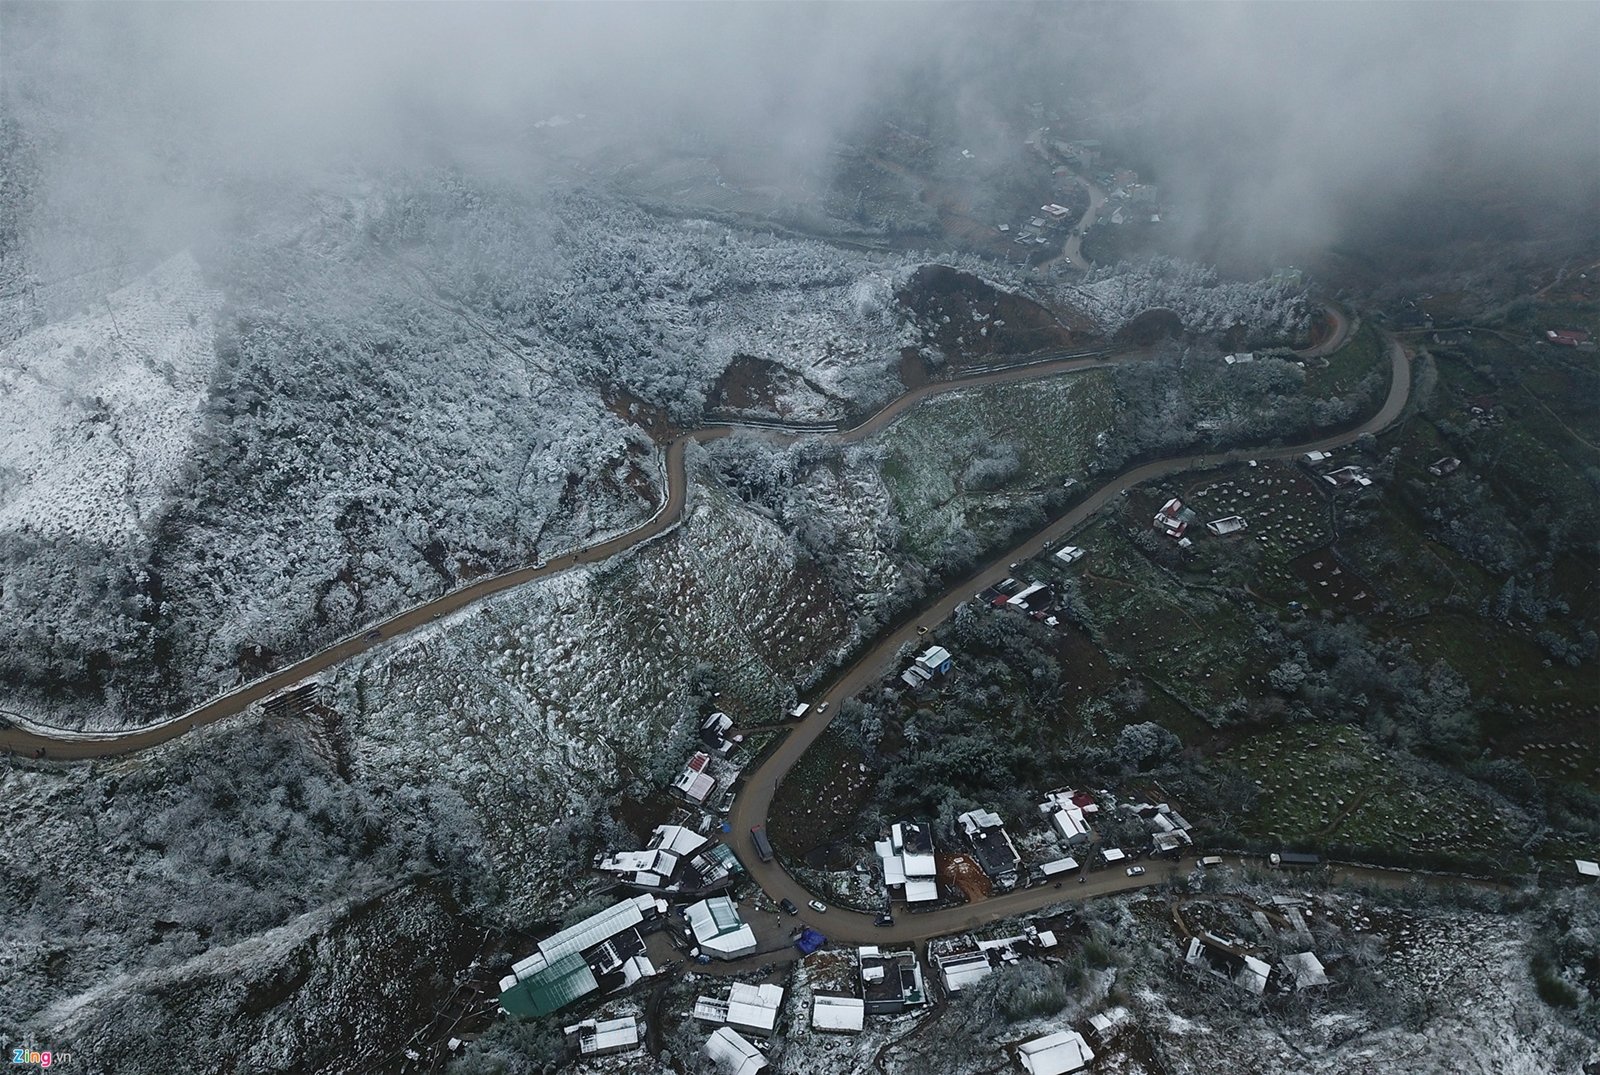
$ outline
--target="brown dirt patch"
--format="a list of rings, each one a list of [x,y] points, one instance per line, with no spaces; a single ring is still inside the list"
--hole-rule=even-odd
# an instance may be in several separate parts
[[[977,363],[997,355],[1018,355],[1047,350],[1075,348],[1095,340],[1087,325],[1073,326],[1062,321],[1053,311],[1034,301],[993,287],[975,276],[946,266],[930,265],[919,268],[897,298],[911,314],[927,342],[939,348],[955,366]]]
[[[964,853],[938,855],[938,877],[944,886],[959,889],[969,903],[989,898],[991,894],[991,883],[974,858]]]

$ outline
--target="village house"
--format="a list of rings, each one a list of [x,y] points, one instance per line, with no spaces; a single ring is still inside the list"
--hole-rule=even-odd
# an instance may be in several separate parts
[[[1069,545],[1063,547],[1054,554],[1055,558],[1061,561],[1065,564],[1072,564],[1083,558],[1085,554],[1085,549],[1078,547]]]
[[[1018,1045],[1018,1058],[1024,1070],[1031,1075],[1065,1075],[1084,1070],[1094,1058],[1094,1054],[1081,1034],[1072,1030],[1060,1030]]]
[[[880,859],[886,886],[891,888],[903,886],[906,903],[931,902],[938,898],[935,852],[931,828],[925,823],[903,820],[892,825],[890,840],[875,842],[875,851]]]
[[[1253,363],[1257,356],[1252,352],[1238,352],[1225,355],[1224,360],[1225,364],[1232,366],[1233,365]]]
[[[1436,477],[1442,477],[1453,473],[1460,468],[1461,462],[1459,458],[1447,456],[1436,461],[1427,468],[1429,473]]]
[[[953,665],[953,657],[944,647],[933,645],[916,657],[909,669],[902,674],[901,680],[915,690],[935,678],[949,673]]]
[[[1047,794],[1045,802],[1039,806],[1040,813],[1045,815],[1061,842],[1069,848],[1084,846],[1090,842],[1091,832],[1088,819],[1091,814],[1098,812],[1098,808],[1089,794],[1068,789],[1058,789]]]
[[[1337,488],[1346,488],[1352,486],[1363,487],[1372,486],[1372,479],[1366,475],[1362,468],[1353,465],[1339,468],[1322,475],[1324,481]]]
[[[1286,956],[1283,961],[1285,969],[1293,976],[1294,987],[1298,990],[1328,984],[1329,980],[1322,963],[1313,952],[1307,951]]]
[[[1272,969],[1267,963],[1241,950],[1238,945],[1207,932],[1190,940],[1185,957],[1186,964],[1230,982],[1249,993],[1259,996],[1264,993]]]
[[[696,891],[726,886],[739,869],[736,857],[722,844],[709,845],[705,837],[679,825],[662,825],[655,829],[651,842],[644,850],[613,852],[595,857],[595,869],[618,875],[620,882],[639,888],[658,891]]]
[[[762,1053],[744,1037],[729,1027],[721,1027],[712,1033],[702,1050],[703,1055],[712,1060],[725,1075],[755,1075],[769,1068]]]
[[[641,1038],[637,1021],[633,1016],[603,1021],[590,1019],[563,1028],[563,1034],[569,1048],[580,1057],[600,1056],[629,1051],[638,1048]]]
[[[1117,1006],[1091,1017],[1089,1021],[1092,1032],[1103,1046],[1109,1043],[1117,1034],[1122,1029],[1132,1021],[1132,1015],[1127,1007]]]
[[[974,857],[985,874],[998,889],[1009,889],[1016,883],[1020,861],[1020,856],[1005,829],[1001,818],[991,811],[979,810],[960,814],[958,819],[973,851]]]
[[[967,950],[934,957],[942,985],[947,993],[955,993],[981,980],[993,972],[993,966],[989,953],[981,950]]]
[[[865,1013],[877,1015],[892,1015],[926,1004],[926,991],[921,965],[914,951],[885,951],[876,946],[864,946],[857,949],[859,987]]]
[[[755,985],[736,982],[731,985],[727,998],[718,998],[702,995],[697,999],[692,1013],[694,1018],[701,1021],[729,1027],[742,1034],[766,1038],[774,1034],[785,990],[774,984]]]
[[[694,753],[686,765],[685,770],[672,782],[672,790],[694,805],[703,805],[717,785],[716,778],[707,771],[711,762],[711,756],[704,751]]]
[[[859,1033],[864,1029],[865,1011],[865,1001],[861,998],[818,993],[813,995],[811,1025],[814,1030],[825,1033]]]
[[[744,922],[734,902],[726,895],[712,897],[686,907],[684,912],[689,931],[696,946],[711,957],[725,960],[734,959],[754,951],[757,947],[757,940],[750,926]]]
[[[1226,536],[1238,533],[1247,529],[1247,520],[1240,516],[1234,515],[1206,522],[1206,528],[1215,536]]]
[[[1152,522],[1152,527],[1175,540],[1182,540],[1188,527],[1197,517],[1193,511],[1185,507],[1179,498],[1173,497],[1166,502],[1156,514]]]

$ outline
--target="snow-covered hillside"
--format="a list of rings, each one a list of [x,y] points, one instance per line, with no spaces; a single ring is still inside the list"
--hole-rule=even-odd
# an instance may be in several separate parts
[[[192,257],[182,253],[75,317],[28,333],[0,351],[0,530],[112,544],[142,540],[189,459],[213,362],[212,335],[221,294],[205,285]]]

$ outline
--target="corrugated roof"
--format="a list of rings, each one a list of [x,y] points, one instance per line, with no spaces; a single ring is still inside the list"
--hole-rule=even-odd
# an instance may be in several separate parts
[[[499,1005],[511,1014],[524,1017],[547,1015],[596,989],[598,984],[581,952],[573,952],[549,964],[523,979],[511,989],[501,994]]]

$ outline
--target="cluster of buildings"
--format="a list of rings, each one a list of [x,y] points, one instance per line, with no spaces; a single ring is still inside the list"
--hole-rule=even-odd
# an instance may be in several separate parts
[[[1023,934],[977,941],[969,937],[941,939],[930,943],[930,960],[937,971],[941,985],[948,994],[958,992],[985,978],[999,966],[1016,964],[1027,958],[1038,958],[1060,944],[1054,932],[1029,926]]]
[[[1066,228],[1071,223],[1072,211],[1069,207],[1052,202],[1039,207],[1038,215],[1029,218],[1026,224],[1017,228],[1012,241],[1018,245],[1033,246],[1047,244],[1051,232]],[[999,224],[997,230],[1009,236],[1013,231],[1011,224]]]
[[[1312,474],[1335,488],[1358,487],[1366,487],[1372,485],[1372,481],[1363,468],[1353,465],[1334,467],[1335,457],[1331,452],[1313,451],[1304,454],[1301,458],[1302,465]]]
[[[669,893],[691,893],[723,889],[730,885],[742,868],[730,848],[720,843],[712,843],[699,833],[679,825],[663,825],[656,828],[649,844],[643,850],[614,852],[596,856],[593,864],[596,869],[615,875],[620,883],[640,890]]]
[[[1058,625],[1059,619],[1053,614],[1058,606],[1058,595],[1055,588],[1047,583],[1034,580],[1025,583],[1011,576],[980,592],[976,598],[978,602],[994,608],[1018,612],[1052,626]],[[1056,555],[1066,563],[1074,562],[1082,557],[1084,550],[1068,545]]]
[[[591,993],[613,993],[657,972],[645,951],[644,934],[660,927],[667,904],[648,893],[624,900],[538,943],[535,952],[512,966],[512,973],[501,980],[500,1008],[516,1016],[545,1016]]]
[[[1224,938],[1208,930],[1189,939],[1184,957],[1185,963],[1196,971],[1230,983],[1250,995],[1261,996],[1271,987],[1278,991],[1287,992],[1327,985],[1329,980],[1324,966],[1313,951],[1286,954],[1275,967],[1236,939]]]

